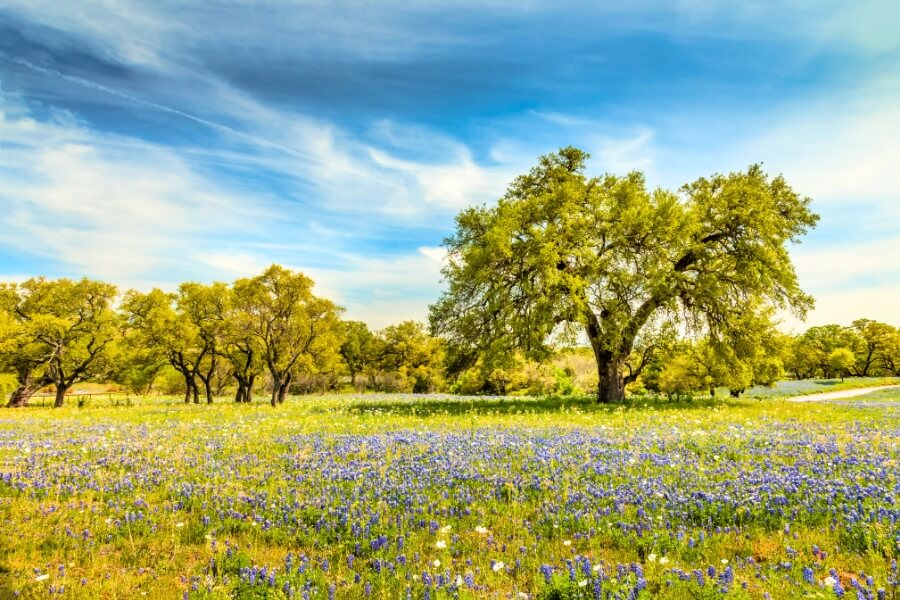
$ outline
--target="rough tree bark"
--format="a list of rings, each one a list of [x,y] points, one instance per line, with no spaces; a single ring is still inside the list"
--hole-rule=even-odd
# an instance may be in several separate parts
[[[609,353],[604,353],[597,359],[598,371],[598,392],[597,401],[600,403],[612,403],[624,401],[625,396],[625,380],[624,375],[623,362],[620,358],[613,356]]]
[[[191,400],[192,382],[192,378],[187,372],[183,371],[182,375],[185,381],[185,391],[184,404],[190,404]]]
[[[292,375],[289,373],[273,380],[272,394],[271,401],[271,406],[275,407],[279,404],[281,404],[285,401],[292,379]]]
[[[276,407],[279,399],[281,390],[282,382],[278,380],[274,380],[272,386],[272,394],[270,403],[272,407]]]
[[[207,379],[203,379],[204,387],[207,400],[207,404],[213,404],[213,395],[211,383],[208,377]]]
[[[280,404],[284,403],[286,396],[288,392],[293,379],[292,374],[288,373],[279,391],[278,402]]]
[[[54,405],[54,408],[59,408],[63,406],[65,401],[65,397],[68,389],[67,386],[63,385],[57,384],[56,389]]]
[[[27,385],[21,385],[13,391],[7,404],[7,408],[17,408],[27,406],[29,398],[31,397],[36,390]]]
[[[30,398],[41,388],[52,382],[45,376],[36,380],[32,374],[30,369],[27,370],[23,370],[18,373],[18,381],[19,385],[12,393],[6,406],[10,408],[26,407]]]
[[[242,377],[237,374],[234,375],[238,383],[234,402],[237,403],[244,403],[245,387],[246,385]]]
[[[595,315],[589,313],[586,333],[592,347],[598,371],[597,403],[612,403],[624,401],[625,395],[624,356],[618,356],[603,346],[602,337],[602,331],[599,320]]]
[[[212,381],[217,365],[216,355],[212,352],[210,352],[211,359],[208,370],[204,373],[199,367],[199,362],[197,365],[195,371],[196,374],[203,384],[206,398],[207,404],[213,404],[213,400],[214,396],[212,386]]]
[[[247,379],[247,385],[246,383],[244,402],[247,403],[252,403],[254,385],[256,377],[256,375],[250,375]]]

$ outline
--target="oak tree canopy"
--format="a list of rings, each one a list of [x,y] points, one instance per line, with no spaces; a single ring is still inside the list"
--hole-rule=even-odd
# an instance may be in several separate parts
[[[814,301],[801,290],[787,248],[817,223],[819,217],[810,210],[810,199],[797,194],[781,176],[769,177],[758,164],[743,171],[700,178],[676,191],[648,188],[642,173],[588,177],[584,172],[587,153],[569,146],[542,158],[530,172],[516,178],[496,205],[466,208],[456,218],[456,232],[445,241],[449,261],[443,272],[448,288],[429,313],[433,332],[446,339],[455,357],[502,356],[519,349],[535,355],[546,351],[556,336],[578,330],[589,340],[598,368],[598,402],[622,401],[626,385],[638,377],[653,348],[654,334],[673,322],[721,341],[746,334],[747,314],[765,315],[773,309],[790,309],[802,317]]]

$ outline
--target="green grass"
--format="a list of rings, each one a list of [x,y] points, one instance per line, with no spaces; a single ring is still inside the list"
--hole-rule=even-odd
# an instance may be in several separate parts
[[[643,575],[639,597],[826,598],[835,595],[821,584],[833,568],[850,595],[851,577],[893,593],[891,562],[897,555],[898,517],[896,503],[900,424],[896,389],[856,398],[878,402],[797,404],[780,401],[733,400],[655,403],[638,398],[614,408],[575,398],[514,398],[492,399],[373,395],[292,398],[276,410],[263,403],[186,406],[174,398],[149,398],[127,406],[71,406],[57,410],[33,408],[0,412],[0,478],[0,543],[0,597],[45,598],[51,586],[65,586],[65,598],[252,598],[281,598],[286,584],[298,599],[305,584],[312,598],[326,598],[332,584],[337,598],[363,598],[368,582],[373,598],[425,597],[440,598],[588,598],[602,572],[602,589],[626,595]],[[249,584],[246,567],[277,568],[276,587]],[[723,595],[715,583],[727,560],[735,581]],[[717,574],[703,585],[680,577],[713,566]],[[451,582],[470,575],[477,587],[436,585],[447,570]],[[814,584],[804,584],[802,568],[813,569]],[[602,570],[580,571],[584,558]],[[549,584],[540,569],[545,565],[554,569]],[[284,562],[290,553],[294,570],[287,576]],[[302,573],[296,572],[302,554],[309,559]],[[565,561],[578,565],[572,582]],[[424,573],[436,580],[431,588],[423,583]],[[386,546],[372,546],[382,535]]]

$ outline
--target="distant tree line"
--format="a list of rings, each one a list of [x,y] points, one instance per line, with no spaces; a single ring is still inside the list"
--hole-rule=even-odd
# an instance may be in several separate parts
[[[730,348],[716,348],[707,338],[696,341],[679,341],[669,345],[656,354],[642,381],[646,388],[669,395],[688,395],[705,389],[714,395],[716,388],[726,388],[736,397],[751,386],[770,386],[784,378],[798,379],[860,377],[900,377],[900,330],[892,325],[868,319],[857,319],[849,327],[833,324],[811,327],[803,333],[795,335],[784,334],[774,329],[759,337],[754,352],[744,352],[742,358]]]
[[[591,347],[563,343],[537,361],[522,352],[509,352],[501,360],[488,354],[461,368],[443,340],[430,334],[426,325],[409,320],[374,333],[364,322],[341,320],[342,308],[312,293],[313,281],[304,275],[273,264],[258,276],[224,284],[183,283],[175,293],[128,291],[120,296],[115,286],[100,281],[34,278],[19,284],[0,284],[0,383],[10,406],[24,406],[40,388],[55,390],[55,406],[62,406],[70,389],[85,381],[113,382],[132,393],[183,394],[185,403],[210,403],[225,396],[244,404],[264,393],[274,407],[284,402],[287,394],[356,391],[514,395],[585,394],[596,388],[598,376]],[[900,376],[900,329],[869,319],[858,319],[849,326],[831,325],[812,327],[798,336],[781,333],[766,319],[743,318],[744,348],[709,337],[689,337],[671,328],[656,338],[653,347],[634,351],[627,363],[645,365],[629,387],[629,392],[683,396],[728,389],[734,397],[753,386],[769,386],[783,378]]]
[[[157,289],[144,293],[132,290],[119,297],[116,286],[99,281],[35,278],[19,284],[0,284],[0,372],[8,373],[3,384],[12,387],[7,405],[24,406],[37,391],[50,386],[55,390],[55,406],[63,406],[68,391],[83,381],[115,382],[135,393],[147,393],[155,387],[183,393],[185,403],[213,402],[214,398],[233,391],[235,402],[248,403],[257,391],[267,393],[273,406],[283,403],[288,393],[342,389],[344,373],[349,373],[350,385],[386,391],[430,392],[442,387],[442,346],[419,324],[408,321],[373,334],[363,323],[342,321],[342,309],[331,301],[314,295],[312,279],[274,264],[258,276],[224,284],[183,283],[174,294]]]

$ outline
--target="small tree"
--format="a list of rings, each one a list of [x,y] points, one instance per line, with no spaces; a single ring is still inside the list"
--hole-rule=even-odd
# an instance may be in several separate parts
[[[833,373],[840,374],[841,380],[843,382],[845,374],[850,367],[854,365],[856,359],[852,351],[848,348],[837,348],[828,355],[828,364]]]
[[[235,403],[248,403],[252,402],[256,381],[264,369],[259,341],[249,328],[253,320],[251,315],[233,304],[226,323],[224,341],[222,348],[223,355],[230,366],[230,372],[237,382],[235,398]]]
[[[884,347],[879,354],[880,358],[881,366],[884,372],[892,376],[900,376],[900,330],[896,330],[884,339]]]
[[[268,369],[272,380],[271,406],[283,403],[290,388],[295,372],[301,370],[308,374],[314,374],[321,368],[335,363],[342,340],[339,315],[342,309],[330,301],[312,294],[313,281],[302,273],[292,271],[278,265],[272,265],[257,277],[238,280],[233,285],[235,307],[241,314],[248,333],[252,335],[261,354],[261,359]]]
[[[798,379],[814,377],[818,375],[827,376],[832,372],[829,362],[829,357],[834,350],[841,348],[853,349],[861,347],[864,343],[855,330],[835,324],[810,327],[794,341],[791,365]]]
[[[697,360],[689,348],[681,348],[669,357],[658,376],[658,389],[670,398],[677,397],[689,396],[698,391],[712,388],[712,380],[704,368]]]
[[[897,329],[891,325],[868,319],[858,319],[852,322],[851,328],[856,332],[859,342],[855,349],[856,361],[852,368],[852,374],[859,376],[866,377],[878,370],[880,366],[884,364],[884,355],[891,349],[892,338],[897,335]]]
[[[196,341],[200,359],[197,363],[194,372],[197,378],[203,383],[206,400],[209,405],[213,403],[215,379],[220,370],[219,360],[222,352],[230,307],[230,290],[226,284],[217,282],[210,285],[188,282],[180,285],[176,302],[178,311],[189,324],[192,330],[196,332]]]
[[[131,347],[147,353],[158,360],[167,362],[183,377],[185,393],[184,403],[199,403],[199,388],[197,384],[198,372],[208,351],[208,346],[202,343],[199,330],[184,313],[176,309],[176,295],[166,293],[158,289],[154,289],[147,293],[129,291],[121,304],[125,320],[125,343]]]
[[[112,304],[117,292],[115,286],[101,282],[84,279],[77,281],[67,279],[49,280],[42,277],[29,280],[17,286],[3,287],[4,307],[9,321],[5,327],[12,334],[4,346],[8,353],[5,361],[15,367],[19,380],[19,386],[10,399],[8,406],[23,406],[34,392],[44,385],[53,384],[56,389],[55,407],[63,406],[66,392],[77,383],[99,376],[110,368],[108,359],[119,332],[117,320]]]
[[[397,377],[403,388],[416,393],[432,392],[443,384],[443,348],[440,340],[430,335],[423,323],[412,321],[405,321],[397,325],[390,326],[381,331],[376,344],[377,365],[381,370]]]
[[[0,369],[13,373],[16,381],[6,407],[17,407],[26,406],[31,396],[42,387],[50,384],[52,380],[47,370],[51,356],[50,350],[34,336],[27,321],[17,314],[17,308],[21,300],[17,286],[10,284],[0,284],[0,360]]]
[[[375,336],[364,322],[356,321],[347,321],[343,323],[344,331],[344,341],[341,345],[340,352],[349,372],[352,386],[356,389],[357,381],[357,375],[373,365],[375,360]]]

